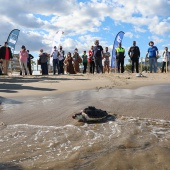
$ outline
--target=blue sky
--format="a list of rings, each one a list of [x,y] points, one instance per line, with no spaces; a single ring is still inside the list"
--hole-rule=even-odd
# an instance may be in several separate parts
[[[164,47],[168,46],[170,50],[170,0],[155,0],[153,2],[146,0],[67,0],[22,0],[15,0],[15,4],[8,0],[0,0],[1,5],[0,10],[1,21],[0,28],[0,44],[3,45],[12,29],[20,29],[20,33],[16,47],[15,53],[18,53],[22,45],[25,45],[35,57],[38,57],[39,51],[42,47],[46,52],[50,53],[53,39],[56,31],[64,31],[64,34],[61,40],[61,44],[66,52],[73,52],[76,47],[78,48],[80,55],[84,50],[88,51],[96,39],[100,40],[100,44],[104,47],[108,46],[111,53],[113,44],[116,34],[120,31],[124,31],[125,33],[122,45],[126,51],[126,63],[129,58],[127,52],[133,41],[136,40],[137,44],[140,48],[141,52],[141,57],[145,57],[148,47],[148,42],[152,40],[159,49],[160,54],[162,54]]]

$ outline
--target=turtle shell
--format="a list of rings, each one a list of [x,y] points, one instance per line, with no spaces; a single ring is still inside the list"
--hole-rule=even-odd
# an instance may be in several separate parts
[[[100,120],[105,118],[109,115],[108,114],[107,112],[100,109],[96,109],[96,108],[92,106],[88,106],[90,107],[84,109],[82,113],[83,116],[88,120]]]

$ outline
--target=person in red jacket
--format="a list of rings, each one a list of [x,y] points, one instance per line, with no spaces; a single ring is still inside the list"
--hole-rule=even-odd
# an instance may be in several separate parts
[[[92,55],[93,50],[93,46],[91,46],[91,48],[88,53],[89,59],[88,57],[88,61],[90,65],[90,73],[94,74],[95,66],[94,57]]]
[[[6,42],[5,41],[4,46],[3,45],[0,49],[0,59],[4,60],[3,61],[3,69],[4,75],[7,75],[8,73],[9,60],[13,58],[12,55],[12,53],[10,47],[6,46],[9,44]]]

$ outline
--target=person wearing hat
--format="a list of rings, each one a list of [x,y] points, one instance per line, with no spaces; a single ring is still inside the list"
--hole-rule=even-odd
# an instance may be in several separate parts
[[[136,73],[139,73],[139,67],[138,69],[139,64],[140,50],[138,46],[136,46],[136,41],[133,41],[133,46],[131,46],[128,52],[128,54],[132,62],[132,68],[131,69],[133,74],[134,72],[134,62],[136,65]]]
[[[12,53],[10,47],[6,46],[9,44],[6,42],[5,41],[4,46],[3,45],[0,49],[0,59],[3,60],[3,71],[6,76],[8,73],[9,60],[11,60],[13,58]]]
[[[27,65],[28,55],[28,51],[27,53],[26,48],[24,45],[20,48],[22,49],[19,54],[19,59],[20,65],[22,72],[23,77],[25,75],[30,75]]]
[[[151,41],[149,43],[150,48],[149,46],[146,56],[147,57],[149,57],[149,61],[150,73],[152,73],[152,67],[154,67],[154,73],[158,72],[157,71],[157,60],[158,54],[159,52],[157,47],[153,45],[155,44],[153,43],[155,42]]]

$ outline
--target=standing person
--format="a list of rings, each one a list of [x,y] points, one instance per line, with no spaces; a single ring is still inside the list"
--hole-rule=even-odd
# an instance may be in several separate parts
[[[30,75],[32,75],[31,63],[31,59],[35,58],[29,53],[29,50],[27,50],[28,54],[27,66],[29,70]]]
[[[0,49],[0,58],[2,62],[3,67],[3,71],[6,76],[8,73],[9,59],[10,61],[13,57],[12,58],[12,53],[10,47],[6,46],[9,44],[6,42],[5,41],[4,46],[3,45]]]
[[[116,48],[116,55],[118,66],[118,71],[120,74],[120,64],[121,66],[121,73],[125,72],[124,71],[124,62],[125,54],[125,50],[122,46],[121,41],[118,45],[118,48]]]
[[[25,75],[29,75],[29,71],[27,66],[28,54],[24,45],[20,48],[22,49],[19,54],[19,59],[20,65],[22,72],[23,77]]]
[[[87,65],[87,57],[86,52],[85,50],[83,55],[82,56],[84,69],[83,72],[84,75],[86,73]]]
[[[70,74],[75,74],[75,71],[73,65],[73,58],[71,57],[71,53],[69,52],[68,51],[67,56],[64,61],[64,63],[66,66],[66,72]]]
[[[155,42],[151,41],[149,43],[150,48],[149,46],[148,51],[146,55],[147,58],[149,54],[149,61],[150,73],[152,73],[152,66],[154,66],[154,73],[158,72],[157,71],[157,60],[158,54],[159,52],[157,47],[153,45],[155,44],[153,43]]]
[[[88,61],[90,65],[90,73],[94,74],[95,67],[95,63],[94,58],[92,54],[93,54],[93,46],[91,46],[91,48],[88,53],[89,56]]]
[[[60,48],[58,52],[58,61],[59,59],[58,72],[60,74],[64,74],[64,62],[63,64],[64,60],[64,51],[62,50],[62,46],[60,46]]]
[[[108,52],[108,47],[105,48],[104,59],[104,74],[107,69],[108,73],[110,72],[110,62],[109,58],[110,56],[110,52]]]
[[[161,71],[163,74],[164,70],[164,66],[165,68],[168,67],[170,59],[170,54],[168,50],[168,47],[165,47],[162,57],[163,57],[162,64],[162,71]],[[166,73],[166,68],[165,71]]]
[[[134,62],[136,65],[136,73],[139,73],[139,64],[140,50],[138,46],[136,46],[136,41],[133,41],[133,46],[131,46],[128,52],[128,54],[132,62],[132,68],[131,69],[133,74],[134,72]]]
[[[102,56],[103,58],[103,47],[99,45],[99,40],[97,40],[94,42],[95,46],[93,48],[93,53],[92,54],[94,58],[95,61],[96,71],[98,73],[102,72],[103,74]]]
[[[74,69],[76,73],[80,73],[79,63],[83,62],[82,61],[82,60],[79,55],[78,50],[79,49],[75,48],[73,56],[74,65]]]
[[[58,51],[56,47],[57,46],[54,46],[54,50],[51,55],[52,58],[53,56],[53,75],[57,74],[56,73],[56,69],[57,67],[58,71],[59,74],[59,70],[58,67],[59,69],[58,64],[59,66],[58,55]]]
[[[39,54],[41,66],[42,71],[42,75],[48,75],[48,63],[47,65],[48,61],[48,54],[44,52],[43,53],[43,49],[40,49],[40,54]]]

